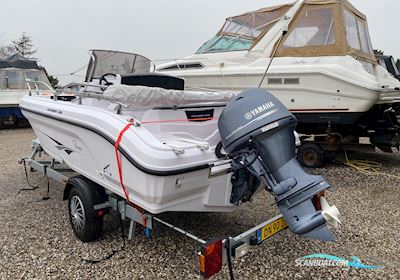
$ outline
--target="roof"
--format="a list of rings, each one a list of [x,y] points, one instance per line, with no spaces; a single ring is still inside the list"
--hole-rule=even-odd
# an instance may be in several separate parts
[[[271,7],[267,7],[252,11],[240,14],[235,16],[229,17],[227,19],[235,18],[243,16],[255,14],[260,13],[268,12],[280,9],[286,7],[291,6],[295,3],[294,2],[292,3],[285,4],[272,6]]]
[[[297,13],[289,25],[289,31],[282,40],[276,56],[297,57],[326,56],[350,55],[363,60],[376,64],[376,59],[372,52],[372,48],[368,31],[366,16],[355,8],[348,0],[304,0],[302,8]],[[286,41],[291,35],[293,40],[296,38],[303,38],[300,34],[292,37],[294,28],[299,27],[303,24],[307,25],[312,24],[316,25],[323,24],[328,24],[333,23],[329,29],[323,28],[318,30],[318,34],[306,34],[305,38],[309,36],[308,41],[315,39],[317,40],[313,43],[296,46],[296,45],[284,47]],[[364,32],[360,35],[360,28],[357,28],[356,35],[361,36],[354,39],[359,41],[353,45],[348,36],[347,31],[352,26],[347,26],[345,16],[341,9],[349,10],[354,18],[354,23],[357,17],[357,26],[359,26],[358,20],[362,24]],[[328,44],[328,41],[319,41],[322,37],[334,34],[333,42]],[[314,11],[311,17],[304,22],[303,16],[307,17],[308,11]],[[321,11],[328,7],[332,10],[329,15]],[[307,31],[300,28],[296,31],[300,33]],[[362,46],[362,41],[368,45],[369,46]],[[326,35],[322,36],[323,32]],[[332,19],[336,19],[334,22]]]
[[[366,19],[366,16],[356,8],[347,0],[305,0],[304,3],[309,4],[319,5],[336,4],[341,4],[346,7],[350,10],[352,11],[360,17],[364,19]]]
[[[309,4],[321,5],[334,4],[341,4],[345,6],[349,9],[351,10],[360,17],[366,20],[366,16],[356,8],[347,0],[305,0],[304,3]],[[236,16],[230,17],[227,18],[229,19],[234,18],[242,16],[251,14],[267,12],[277,10],[284,7],[293,6],[295,2],[290,2],[286,4],[262,8],[257,10],[244,13]]]
[[[15,54],[5,59],[1,60],[0,61],[0,69],[12,68],[27,69],[35,69],[40,70],[39,66],[37,65],[36,61],[30,60],[18,54]]]

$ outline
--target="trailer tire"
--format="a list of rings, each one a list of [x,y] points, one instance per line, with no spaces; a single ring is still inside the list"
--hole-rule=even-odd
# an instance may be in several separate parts
[[[90,242],[99,238],[102,232],[103,226],[103,216],[98,216],[94,208],[95,205],[103,203],[104,201],[97,185],[91,181],[80,175],[69,180],[68,183],[71,186],[68,198],[68,207],[70,223],[76,237],[83,242]]]
[[[324,155],[322,149],[316,144],[311,143],[307,143],[302,145],[298,148],[297,154],[297,158],[301,165],[305,167],[312,168],[318,168],[322,167],[324,160]]]

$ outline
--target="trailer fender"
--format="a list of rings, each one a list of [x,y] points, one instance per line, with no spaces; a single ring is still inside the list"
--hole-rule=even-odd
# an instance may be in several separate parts
[[[65,186],[63,194],[63,198],[64,202],[66,200],[68,200],[70,192],[73,186],[73,185],[68,182],[67,183]]]
[[[68,200],[71,189],[79,182],[89,181],[88,179],[81,175],[77,175],[79,176],[72,177],[68,180],[65,186],[63,194],[63,201]],[[93,188],[93,191],[101,198],[102,202],[109,200],[104,188],[90,181],[92,183],[90,184],[80,184],[79,183],[80,187],[84,187]]]

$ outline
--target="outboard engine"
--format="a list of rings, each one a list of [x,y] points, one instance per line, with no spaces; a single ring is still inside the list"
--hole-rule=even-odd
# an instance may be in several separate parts
[[[322,212],[312,201],[320,198],[319,194],[331,186],[320,176],[316,176],[306,173],[300,165],[295,156],[295,141],[294,130],[297,122],[294,116],[272,94],[260,89],[251,89],[243,92],[234,98],[225,108],[219,119],[218,125],[222,144],[225,151],[232,160],[232,186],[231,203],[238,204],[251,200],[252,196],[262,185],[275,196],[277,204],[286,221],[293,232],[307,237],[327,241],[335,239],[327,226],[327,222],[336,225],[338,221],[339,212],[335,206],[329,206],[324,198],[321,198]]]

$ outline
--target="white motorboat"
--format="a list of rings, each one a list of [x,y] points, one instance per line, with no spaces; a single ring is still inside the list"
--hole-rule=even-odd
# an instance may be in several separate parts
[[[66,165],[109,193],[113,193],[145,211],[154,214],[171,211],[214,212],[231,212],[245,202],[251,201],[253,195],[264,187],[272,193],[289,226],[295,233],[330,241],[332,237],[326,222],[335,223],[338,214],[335,207],[318,210],[319,194],[331,186],[321,177],[308,175],[304,172],[295,158],[295,138],[293,133],[296,120],[277,99],[262,90],[245,92],[236,97],[229,92],[179,91],[182,84],[179,78],[150,73],[152,63],[140,55],[102,51],[91,51],[91,55],[86,84],[79,84],[85,89],[76,93],[77,98],[70,101],[27,96],[22,98],[20,108],[34,130],[44,150],[52,159]]]
[[[259,86],[269,91],[281,101],[299,120],[297,131],[304,134],[325,134],[329,131],[341,134],[337,141],[355,141],[360,137],[370,137],[372,143],[385,150],[400,146],[399,128],[400,124],[396,118],[400,96],[400,82],[378,63],[374,55],[368,28],[366,16],[345,0],[300,0],[293,3],[266,8],[227,18],[225,23],[216,35],[200,47],[196,53],[186,58],[159,65],[156,71],[184,78],[187,89],[197,88],[240,91],[244,89]]]
[[[18,106],[21,98],[25,95],[33,95],[52,96],[52,90],[53,90],[47,77],[43,70],[39,67],[35,61],[29,60],[17,54],[11,56],[8,58],[0,61],[0,126],[19,126],[24,124],[24,118]]]

